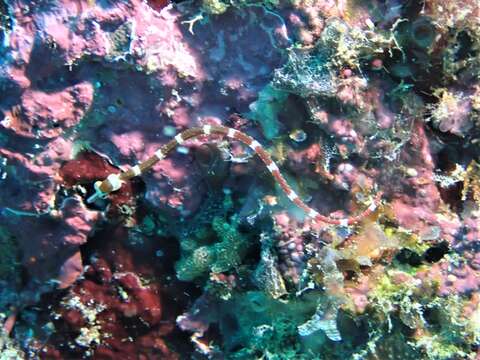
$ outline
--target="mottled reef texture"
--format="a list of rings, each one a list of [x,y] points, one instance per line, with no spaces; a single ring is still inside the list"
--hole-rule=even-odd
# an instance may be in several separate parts
[[[447,360],[480,359],[480,6],[476,0],[361,1],[347,0],[206,0],[169,2],[165,0],[0,0],[0,321],[0,358],[83,359],[414,359]],[[363,210],[377,191],[383,192],[382,205],[363,222],[346,227],[313,223],[283,193],[251,150],[217,136],[186,142],[150,172],[123,184],[120,190],[92,204],[87,203],[95,182],[148,158],[154,151],[184,129],[207,124],[221,124],[247,133],[263,144],[297,194],[312,208],[341,217]]]

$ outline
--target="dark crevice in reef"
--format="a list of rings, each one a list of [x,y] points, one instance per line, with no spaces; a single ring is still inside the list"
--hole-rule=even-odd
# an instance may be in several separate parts
[[[403,264],[407,264],[414,267],[419,266],[422,264],[422,256],[415,252],[409,249],[405,248],[399,251],[399,252],[395,257],[395,259],[399,262]]]
[[[462,31],[457,34],[456,38],[458,43],[458,47],[454,59],[455,61],[459,61],[467,59],[473,57],[477,56],[477,51],[472,48],[473,42],[471,35],[466,31]]]
[[[442,147],[439,151],[434,154],[435,172],[440,176],[447,177],[454,173],[459,165],[466,169],[471,162],[478,158],[479,154],[478,148],[469,141],[476,136],[475,131],[473,131],[469,134],[467,139],[447,133],[443,133],[436,129],[430,126],[430,135],[432,139],[432,144],[437,144],[433,146]],[[459,181],[446,185],[440,181],[436,181],[437,187],[442,200],[449,205],[452,210],[458,214],[462,212],[464,204],[462,198],[462,194],[464,189],[464,185],[463,181]]]
[[[402,8],[402,16],[407,17],[413,17],[417,16],[421,13],[425,6],[425,1],[423,0],[409,0],[404,3],[404,4]]]
[[[402,264],[406,264],[415,267],[419,266],[426,263],[434,263],[440,261],[450,250],[449,245],[447,241],[443,241],[439,243],[434,245],[429,248],[422,254],[420,254],[410,249],[406,248],[401,249],[395,256],[395,260]]]
[[[443,242],[433,246],[426,250],[423,256],[426,262],[432,263],[440,261],[449,251],[449,245],[447,241],[443,241]]]

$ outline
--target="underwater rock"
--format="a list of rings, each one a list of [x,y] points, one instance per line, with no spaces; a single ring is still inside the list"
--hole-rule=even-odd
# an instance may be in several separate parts
[[[23,253],[22,262],[29,275],[29,279],[32,283],[54,279],[62,272],[62,278],[66,277],[66,271],[73,271],[79,276],[78,269],[72,268],[65,264],[78,249],[80,245],[85,243],[99,217],[99,212],[89,210],[85,207],[79,197],[66,198],[56,213],[33,216],[12,214],[4,218],[3,222],[9,228],[20,227],[22,231],[14,231],[15,236]],[[61,269],[63,265],[68,266]]]

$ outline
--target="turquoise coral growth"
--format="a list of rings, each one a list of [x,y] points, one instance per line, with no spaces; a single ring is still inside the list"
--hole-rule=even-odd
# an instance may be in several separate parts
[[[211,272],[215,273],[226,272],[232,270],[240,264],[249,246],[249,240],[247,236],[239,232],[237,220],[233,219],[229,222],[224,218],[218,216],[213,219],[211,226],[207,226],[192,234],[187,235],[187,237],[180,240],[183,251],[182,257],[176,265],[177,275],[179,279],[186,281],[192,280],[198,277],[207,275]]]

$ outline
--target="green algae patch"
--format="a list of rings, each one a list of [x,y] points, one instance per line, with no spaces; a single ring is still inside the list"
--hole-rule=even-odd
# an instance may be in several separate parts
[[[422,358],[433,360],[444,360],[456,358],[470,358],[474,355],[468,349],[468,343],[473,342],[478,335],[471,323],[463,315],[464,308],[469,301],[459,296],[440,297],[436,295],[434,287],[429,288],[419,280],[414,278],[403,272],[391,270],[379,278],[374,288],[370,291],[369,298],[370,303],[369,312],[372,323],[376,323],[374,332],[380,335],[382,330],[377,329],[388,329],[388,332],[401,332],[407,341],[408,347],[405,354],[420,354]],[[378,338],[376,346],[383,347],[385,339]]]
[[[224,2],[220,0],[203,0],[201,8],[204,11],[208,14],[215,15],[220,15],[227,11],[229,5]]]

